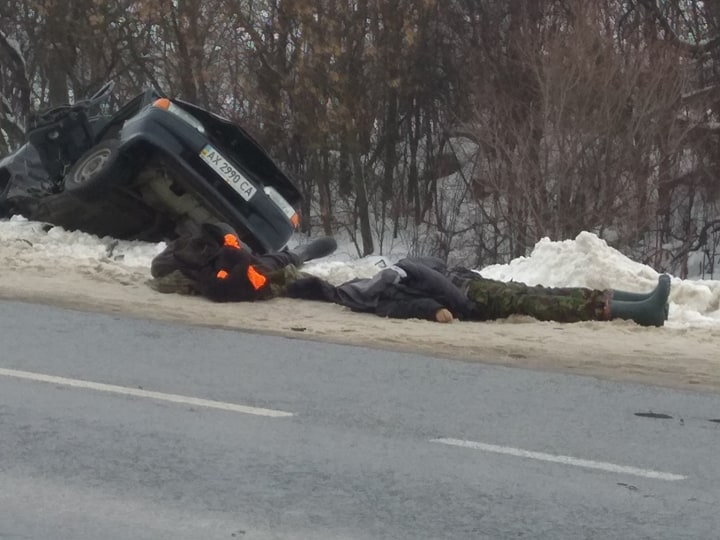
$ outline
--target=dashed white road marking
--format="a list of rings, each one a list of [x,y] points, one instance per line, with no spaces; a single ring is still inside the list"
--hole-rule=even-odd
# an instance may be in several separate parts
[[[187,396],[152,391],[136,388],[126,387],[37,373],[10,369],[0,368],[0,376],[8,377],[46,383],[116,394],[132,396],[201,407],[268,417],[292,417],[294,413],[277,410],[247,406],[238,404],[211,400]]]
[[[473,449],[488,452],[513,456],[579,467],[601,470],[609,472],[669,481],[683,480],[688,477],[682,475],[664,472],[589,460],[566,456],[524,450],[516,448],[471,441],[448,438],[439,438],[429,441],[447,445]]]

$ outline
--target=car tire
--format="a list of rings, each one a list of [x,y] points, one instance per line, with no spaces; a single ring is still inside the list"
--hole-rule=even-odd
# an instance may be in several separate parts
[[[95,195],[106,190],[115,185],[119,185],[130,175],[129,164],[120,150],[120,141],[116,139],[106,139],[91,148],[81,156],[64,177],[64,190],[77,195]]]

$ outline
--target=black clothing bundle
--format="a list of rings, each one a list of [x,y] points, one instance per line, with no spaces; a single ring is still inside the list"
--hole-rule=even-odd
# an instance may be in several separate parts
[[[380,316],[394,318],[416,318],[435,320],[436,312],[443,308],[449,309],[456,317],[465,318],[472,314],[473,304],[463,292],[454,285],[446,275],[446,266],[442,260],[431,257],[404,258],[394,265],[384,269],[371,278],[351,280],[338,286],[334,286],[326,281],[314,276],[302,278],[288,285],[284,295],[293,298],[333,302],[348,307],[354,311],[375,313]]]
[[[287,251],[257,255],[239,241],[234,232],[223,233],[216,228],[205,228],[198,234],[181,237],[169,243],[165,250],[153,259],[151,266],[151,273],[154,278],[162,278],[175,271],[179,271],[190,280],[198,293],[215,302],[250,301],[267,298],[272,295],[268,274],[290,265],[299,266],[302,262],[295,253]]]

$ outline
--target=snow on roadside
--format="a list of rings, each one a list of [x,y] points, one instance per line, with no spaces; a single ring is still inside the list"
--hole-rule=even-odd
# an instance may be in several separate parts
[[[16,216],[0,223],[0,264],[7,269],[34,269],[46,272],[77,272],[97,281],[112,282],[142,281],[149,278],[150,261],[165,248],[165,244],[118,240],[108,237],[102,238],[78,231],[67,231],[62,228]],[[483,276],[504,281],[512,280],[548,286],[576,286],[602,289],[613,288],[635,291],[648,291],[657,283],[658,273],[650,267],[631,260],[592,233],[582,232],[574,239],[561,241],[539,240],[529,257],[520,257],[504,265],[492,265],[479,270]],[[670,317],[666,326],[678,328],[720,327],[720,280],[682,280],[673,276],[670,303]],[[357,259],[348,255],[352,250],[341,247],[333,256],[307,264],[304,270],[337,284],[356,277],[371,277],[381,268],[395,262],[385,257],[373,256]]]

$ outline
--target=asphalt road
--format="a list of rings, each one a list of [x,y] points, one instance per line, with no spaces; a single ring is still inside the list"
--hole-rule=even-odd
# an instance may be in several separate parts
[[[243,333],[68,311],[39,305],[0,301],[0,539],[341,539],[698,539],[720,538],[720,397],[583,378]]]

